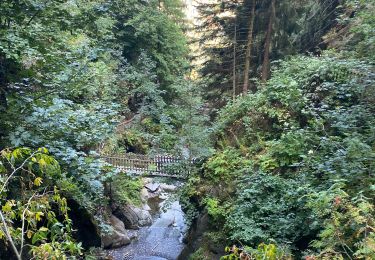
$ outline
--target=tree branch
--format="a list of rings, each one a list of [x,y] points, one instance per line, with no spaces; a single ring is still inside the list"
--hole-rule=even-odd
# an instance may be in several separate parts
[[[4,227],[4,231],[9,241],[16,256],[18,260],[22,260],[21,256],[18,251],[11,236],[6,223],[5,219],[3,215],[2,210],[0,210],[0,216],[2,223],[3,221]]]
[[[26,163],[28,161],[36,154],[39,152],[34,152],[28,157],[27,157],[19,167],[15,168],[13,164],[9,162],[8,158],[7,160],[10,164],[13,170],[13,171],[8,177],[5,181],[0,191],[0,194],[3,193],[3,192],[9,181],[17,171],[21,169]]]

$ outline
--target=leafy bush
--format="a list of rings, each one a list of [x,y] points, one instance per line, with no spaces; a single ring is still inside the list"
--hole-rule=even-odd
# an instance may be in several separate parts
[[[207,256],[205,249],[203,248],[199,248],[199,249],[194,252],[194,253],[189,256],[189,260],[209,260],[210,258],[208,254]]]
[[[256,245],[264,242],[268,242],[273,239],[277,241],[281,244],[294,244],[302,237],[308,235],[314,227],[308,217],[308,213],[304,208],[304,201],[302,197],[309,192],[309,188],[301,182],[292,179],[288,179],[278,176],[269,175],[264,173],[257,173],[243,178],[238,189],[238,199],[235,203],[234,211],[227,217],[227,227],[230,231],[232,241],[241,241],[246,244],[251,245]]]
[[[203,205],[212,218],[211,228],[215,230],[225,230],[233,243],[242,243],[254,248],[261,243],[275,243],[289,248],[296,257],[304,255],[318,258],[373,257],[373,221],[371,214],[373,207],[375,119],[373,66],[365,62],[348,58],[344,60],[330,52],[318,57],[295,56],[281,62],[273,73],[273,77],[256,93],[240,97],[234,102],[229,104],[219,112],[219,117],[214,128],[219,149],[206,163],[204,174],[196,175],[197,192],[191,194],[200,198]],[[335,193],[331,187],[339,183],[345,184],[340,193],[340,207],[334,207]],[[230,211],[223,211],[223,205],[229,205]],[[215,188],[209,188],[210,183],[216,183]]]
[[[72,237],[72,223],[68,215],[69,210],[66,199],[62,197],[54,184],[57,179],[61,177],[60,167],[55,159],[49,155],[47,149],[42,148],[35,151],[25,148],[10,149],[1,151],[0,160],[0,178],[1,190],[0,201],[2,208],[0,212],[1,221],[0,226],[0,239],[6,240],[8,245],[12,248],[14,254],[19,260],[29,254],[36,259],[65,259],[81,255],[82,248],[80,243],[76,243]],[[26,248],[29,252],[25,253]]]
[[[345,192],[345,185],[341,183],[337,183],[329,189],[314,193],[310,195],[306,206],[313,210],[313,216],[322,222],[322,229],[319,234],[317,239],[311,242],[312,247],[319,250],[318,259],[342,259],[353,256],[360,259],[373,259],[375,256],[375,231],[374,204],[360,192],[357,196],[351,197]]]
[[[94,213],[96,208],[105,201],[102,180],[115,173],[112,169],[108,168],[105,163],[95,158],[91,151],[97,143],[101,142],[111,135],[116,121],[116,111],[98,104],[86,107],[82,105],[78,105],[71,101],[56,98],[44,106],[34,107],[33,111],[25,119],[10,135],[10,140],[14,146],[21,145],[25,145],[33,147],[43,146],[47,147],[60,163],[64,173],[65,173],[60,180],[62,182],[67,178],[73,178],[75,182],[82,189],[73,189],[74,194],[67,194],[76,198],[81,204],[89,209]]]
[[[221,257],[221,260],[238,260],[236,259],[245,260],[261,260],[265,259],[270,260],[287,260],[292,258],[290,254],[274,244],[267,244],[261,243],[256,249],[248,247],[241,248],[235,247],[237,246],[228,247],[224,250],[229,254],[225,256]]]
[[[115,117],[117,113],[113,108],[111,109],[102,104],[94,104],[87,107],[76,104],[69,100],[56,98],[44,106],[35,106],[30,114],[26,116],[25,121],[16,128],[10,135],[10,140],[14,146],[24,145],[26,144],[34,146],[38,146],[42,143],[46,143],[55,150],[62,148],[66,149],[70,147],[77,150],[83,150],[87,151],[93,148],[96,144],[101,142],[111,134],[114,128],[116,121]]]
[[[225,222],[225,220],[231,209],[231,204],[228,202],[222,203],[218,200],[219,199],[206,197],[207,198],[204,198],[202,202],[205,207],[207,210],[208,215],[212,218],[214,224],[219,226],[222,227],[222,226]]]
[[[129,203],[138,206],[142,204],[140,196],[140,192],[143,186],[141,178],[133,178],[123,173],[121,173],[114,176],[110,183],[111,187],[112,194],[111,195],[111,199],[120,204],[125,204]]]
[[[223,153],[218,153],[211,157],[204,165],[205,169],[205,177],[215,183],[218,183],[232,180],[240,175],[240,170],[246,167],[249,162],[242,159],[239,152],[235,150],[231,150],[227,149],[222,152]]]

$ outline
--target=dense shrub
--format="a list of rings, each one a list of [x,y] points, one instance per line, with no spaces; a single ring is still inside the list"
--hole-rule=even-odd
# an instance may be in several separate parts
[[[302,197],[309,192],[309,189],[303,182],[272,175],[261,173],[257,173],[244,177],[239,186],[238,197],[232,214],[228,217],[227,222],[228,229],[231,230],[231,239],[234,241],[238,240],[250,245],[256,245],[274,239],[279,243],[292,245],[296,243],[301,237],[308,236],[314,228],[312,221],[309,217],[308,212],[304,207],[304,201]]]
[[[283,248],[290,248],[295,256],[314,255],[318,258],[373,257],[373,207],[375,119],[373,67],[367,63],[349,58],[345,60],[338,58],[332,53],[327,53],[321,57],[296,56],[279,63],[270,80],[256,93],[241,97],[221,110],[215,128],[219,149],[213,157],[208,160],[198,190],[202,199],[201,204],[205,207],[215,224],[211,224],[213,229],[224,229],[233,243],[241,242],[254,248],[261,243],[275,243]],[[217,182],[221,191],[207,188]],[[339,189],[332,188],[339,184]]]
[[[55,159],[49,155],[47,148],[41,148],[35,151],[25,148],[11,149],[0,151],[0,182],[1,188],[0,203],[1,207],[0,216],[0,239],[7,241],[8,248],[12,250],[17,259],[44,259],[48,258],[55,259],[74,259],[80,256],[82,248],[81,243],[75,242],[72,236],[73,231],[72,226],[72,222],[68,214],[69,209],[67,204],[67,200],[62,196],[56,186],[57,182],[61,177],[61,173],[59,165]],[[4,260],[6,256],[1,251],[0,255]]]

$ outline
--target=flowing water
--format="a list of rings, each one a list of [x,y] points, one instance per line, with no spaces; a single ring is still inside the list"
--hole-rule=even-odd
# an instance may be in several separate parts
[[[132,232],[137,232],[137,238],[133,240],[131,244],[117,249],[112,249],[109,253],[114,260],[123,260],[127,259],[142,260],[177,260],[185,246],[183,242],[183,238],[187,228],[185,223],[184,214],[177,198],[171,193],[164,193],[157,199],[149,200],[149,207],[154,210],[153,215],[153,222],[151,226],[146,227],[142,227],[138,230]]]

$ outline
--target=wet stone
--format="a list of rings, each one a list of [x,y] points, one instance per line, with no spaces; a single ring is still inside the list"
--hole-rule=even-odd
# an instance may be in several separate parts
[[[148,199],[148,204],[153,209],[158,209],[160,213],[156,214],[150,226],[142,227],[138,230],[138,236],[129,245],[116,249],[110,250],[109,253],[114,260],[132,259],[137,260],[176,260],[186,245],[182,242],[186,228],[184,214],[178,201],[173,201],[165,207],[163,207],[164,211],[159,210],[164,201],[159,198],[152,199],[152,197]],[[169,194],[165,194],[167,198]],[[149,202],[153,199],[153,203]],[[153,204],[159,204],[157,205],[151,205]]]
[[[144,185],[145,188],[149,190],[149,191],[153,193],[157,191],[159,189],[160,185],[159,183],[148,183]]]

